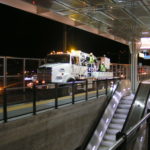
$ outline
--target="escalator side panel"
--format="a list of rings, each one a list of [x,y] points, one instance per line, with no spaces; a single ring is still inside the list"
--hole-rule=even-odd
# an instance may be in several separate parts
[[[149,95],[150,89],[150,85],[148,84],[141,84],[140,89],[136,92],[138,92],[135,98],[134,103],[133,103],[129,114],[128,119],[127,119],[122,132],[124,132],[124,133],[137,123],[143,116],[145,111],[145,109]]]

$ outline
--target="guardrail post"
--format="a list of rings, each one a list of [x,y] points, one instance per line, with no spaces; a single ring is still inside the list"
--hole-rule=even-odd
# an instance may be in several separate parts
[[[76,103],[75,102],[75,92],[74,87],[75,85],[73,80],[72,85],[72,104]]]
[[[7,121],[7,95],[6,88],[4,88],[3,99],[3,118],[5,124]]]
[[[86,87],[85,92],[85,99],[87,102],[88,98],[88,80],[86,78],[85,83]]]
[[[105,91],[107,96],[108,90],[108,80],[106,78],[105,83],[105,87],[106,85]]]
[[[99,83],[98,85],[99,81],[97,78],[96,83],[96,96],[98,100],[99,94],[98,90],[100,89],[98,87]]]
[[[127,135],[126,134],[122,132],[118,132],[117,134],[116,132],[116,141],[120,139],[122,137],[126,140],[115,150],[121,150],[119,149],[123,150],[121,149],[126,149],[127,145],[126,147],[127,143]]]
[[[58,107],[58,83],[55,83],[55,109],[59,108]]]
[[[36,115],[36,85],[34,83],[33,88],[33,115]]]

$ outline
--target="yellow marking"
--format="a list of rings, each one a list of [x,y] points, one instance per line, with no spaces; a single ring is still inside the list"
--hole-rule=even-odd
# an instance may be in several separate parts
[[[29,108],[33,107],[33,105],[30,101],[30,103],[26,103],[25,105],[25,103],[16,105],[8,106],[7,111],[10,112],[8,111],[13,111],[21,109]],[[36,104],[37,106],[50,103],[50,102],[54,102],[56,100],[54,99],[48,99],[50,100],[45,100],[37,101]],[[64,100],[69,99],[73,96],[65,96],[63,97],[57,99],[59,100]],[[77,97],[85,95],[85,91],[84,93],[76,94],[75,97]],[[95,91],[90,91],[92,92],[88,92],[88,94],[93,94],[97,92]],[[1,109],[0,107],[0,113],[4,112],[3,111],[2,107]],[[100,90],[98,91],[102,91],[104,90]]]

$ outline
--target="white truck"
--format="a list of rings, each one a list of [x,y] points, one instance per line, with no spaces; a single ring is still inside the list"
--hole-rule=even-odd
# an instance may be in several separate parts
[[[83,51],[77,50],[73,50],[70,52],[52,52],[47,56],[46,63],[38,68],[37,73],[37,78],[38,82],[43,84],[52,82],[57,83],[65,83],[71,81],[76,81],[74,80],[89,78],[88,69],[89,71],[88,61],[89,63],[90,54],[82,52]],[[98,76],[101,76],[100,73],[95,73],[97,72],[97,68],[96,64],[94,64],[92,69],[92,73],[90,75],[90,79],[92,76],[98,78]],[[104,77],[108,77],[107,76],[104,72],[102,73]],[[96,59],[95,55],[94,58]],[[108,74],[107,71],[106,73]]]

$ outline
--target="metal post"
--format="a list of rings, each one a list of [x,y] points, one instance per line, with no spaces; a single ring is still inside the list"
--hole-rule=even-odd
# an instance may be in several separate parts
[[[4,83],[3,81],[3,86],[6,87],[7,83],[7,57],[4,57],[3,62],[4,63],[3,70],[3,77]]]
[[[105,90],[107,96],[108,88],[108,80],[106,78],[105,83],[105,87],[106,85]]]
[[[23,62],[23,92],[25,92],[25,72],[26,68],[25,70],[26,63],[26,59],[24,57]]]
[[[34,85],[33,88],[33,114],[36,115],[36,85]]]
[[[59,84],[55,83],[55,109],[59,108],[58,107],[58,85]]]
[[[98,86],[99,80],[97,78],[96,83],[96,96],[98,99],[99,96],[99,94],[98,90],[99,90]]]
[[[117,134],[116,132],[116,141],[118,140],[122,137],[126,140],[115,150],[126,149],[127,143],[127,135],[126,134],[122,132],[118,132]]]
[[[3,119],[6,124],[7,121],[7,97],[6,88],[4,88],[3,99]]]
[[[88,80],[86,79],[85,81],[86,85],[85,98],[86,102],[88,99]]]
[[[73,80],[72,85],[72,104],[76,103],[75,102],[75,92],[74,87],[75,85]]]

